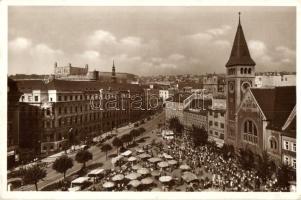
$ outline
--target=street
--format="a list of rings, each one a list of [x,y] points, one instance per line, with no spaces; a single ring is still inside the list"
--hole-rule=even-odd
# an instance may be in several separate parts
[[[137,138],[138,139],[142,137],[144,137],[149,136],[148,140],[150,141],[154,138],[152,134],[151,135],[153,129],[157,128],[157,124],[161,122],[164,122],[165,113],[161,112],[160,114],[154,115],[152,119],[148,121],[145,120],[145,124],[140,125],[146,129],[146,132],[142,135]],[[106,158],[105,153],[101,151],[99,147],[95,146],[92,146],[89,150],[93,155],[93,160],[88,161],[86,164],[88,166],[97,163],[104,163],[103,168],[107,169],[111,167],[111,163],[109,157],[106,163]],[[56,171],[52,169],[52,164],[46,167],[47,174],[46,178],[42,181],[39,182],[38,185],[39,190],[53,183],[58,181],[64,177],[61,173],[57,173]],[[82,165],[81,163],[77,163],[74,159],[73,167],[67,171],[66,176],[66,177],[77,171],[81,169]],[[131,128],[127,126],[126,127],[122,127],[118,129],[118,135],[119,137],[124,134],[130,132]],[[35,186],[33,185],[26,185],[19,188],[17,188],[17,190],[26,191],[35,191]],[[73,160],[75,157],[76,152],[73,152],[75,153],[70,153],[69,155]],[[107,141],[107,143],[111,143],[111,141],[115,138],[111,138],[111,139]],[[115,147],[111,152],[116,152],[116,151]]]

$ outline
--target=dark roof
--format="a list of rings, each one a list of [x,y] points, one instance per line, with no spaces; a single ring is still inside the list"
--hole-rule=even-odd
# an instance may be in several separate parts
[[[296,87],[294,86],[284,86],[286,87],[264,88],[251,88],[251,90],[259,105],[262,110],[267,118],[268,121],[270,121],[267,127],[267,128],[275,130],[281,130],[281,129],[288,118],[290,114],[294,108],[296,104]]]
[[[203,88],[202,83],[188,82],[182,82],[178,83],[178,88],[181,89],[185,88],[186,87],[191,87],[193,89],[199,89]]]
[[[192,94],[190,93],[176,93],[176,94],[172,96],[165,100],[167,101],[180,103],[184,103],[182,102]]]
[[[43,80],[16,80],[17,86],[20,92],[29,92],[33,90],[46,90],[46,85]]]
[[[121,91],[119,90],[129,90],[134,92],[136,91],[143,92],[143,86],[122,83],[106,83],[95,81],[79,81],[61,80],[55,79],[46,84],[44,81],[40,80],[27,80],[17,81],[17,83],[18,87],[21,92],[30,92],[33,90],[48,90],[69,91],[94,91],[102,89],[109,90],[109,89]]]
[[[273,118],[274,103],[275,93],[275,88],[251,88],[251,91],[259,105],[264,114],[268,120],[272,118]]]
[[[205,109],[205,110],[209,109],[210,106],[211,108],[212,104],[212,100],[210,99],[206,100],[198,99],[193,99],[190,104],[189,107],[189,108],[198,109]],[[204,108],[203,106],[204,104]]]
[[[246,40],[245,39],[242,27],[239,20],[239,24],[238,25],[237,30],[233,44],[233,45],[230,57],[226,65],[226,67],[229,67],[239,65],[253,66],[256,64],[251,57],[249,51]]]
[[[295,116],[290,124],[284,131],[282,134],[282,135],[293,138],[296,138],[296,116]]]

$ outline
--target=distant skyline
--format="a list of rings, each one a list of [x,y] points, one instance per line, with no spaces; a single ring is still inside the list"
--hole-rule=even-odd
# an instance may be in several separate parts
[[[55,6],[32,7],[10,6],[8,10],[8,74],[48,74],[53,73],[54,63],[58,61],[58,66],[67,66],[70,62],[74,66],[83,67],[88,63],[90,70],[111,71],[113,59],[114,59],[117,72],[126,72],[141,75],[190,74],[225,73],[225,65],[228,60],[231,50],[238,23],[238,11],[242,13],[241,22],[251,55],[256,64],[256,72],[273,71],[296,71],[296,7],[202,7],[198,6],[186,7],[64,7]]]

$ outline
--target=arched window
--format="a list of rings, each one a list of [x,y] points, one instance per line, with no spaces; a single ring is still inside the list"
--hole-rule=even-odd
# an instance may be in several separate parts
[[[255,124],[252,120],[247,120],[244,122],[243,129],[243,137],[246,142],[251,142],[249,143],[257,144],[258,140],[257,135],[258,137],[258,133],[257,128]]]
[[[277,142],[275,138],[273,137],[269,140],[270,144],[270,148],[273,149],[277,149]]]
[[[242,75],[244,71],[242,67],[241,69],[241,73]]]
[[[251,70],[252,71],[250,67],[248,70],[248,74],[251,74]]]
[[[247,74],[247,68],[244,68],[244,74]]]

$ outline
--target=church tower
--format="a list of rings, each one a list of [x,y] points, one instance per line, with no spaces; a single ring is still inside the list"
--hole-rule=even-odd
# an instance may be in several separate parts
[[[226,115],[226,126],[225,143],[232,144],[235,148],[237,139],[236,120],[236,112],[244,95],[248,88],[254,86],[255,74],[255,66],[256,64],[251,57],[249,51],[244,35],[240,19],[240,11],[239,13],[239,20],[237,29],[232,48],[231,54],[229,59],[226,65],[226,85],[227,90],[226,97],[227,95],[226,108],[227,108]]]
[[[112,73],[112,78],[111,76],[112,82],[112,83],[116,83],[117,82],[116,71],[115,73],[116,68],[115,70],[114,60],[113,59]]]

